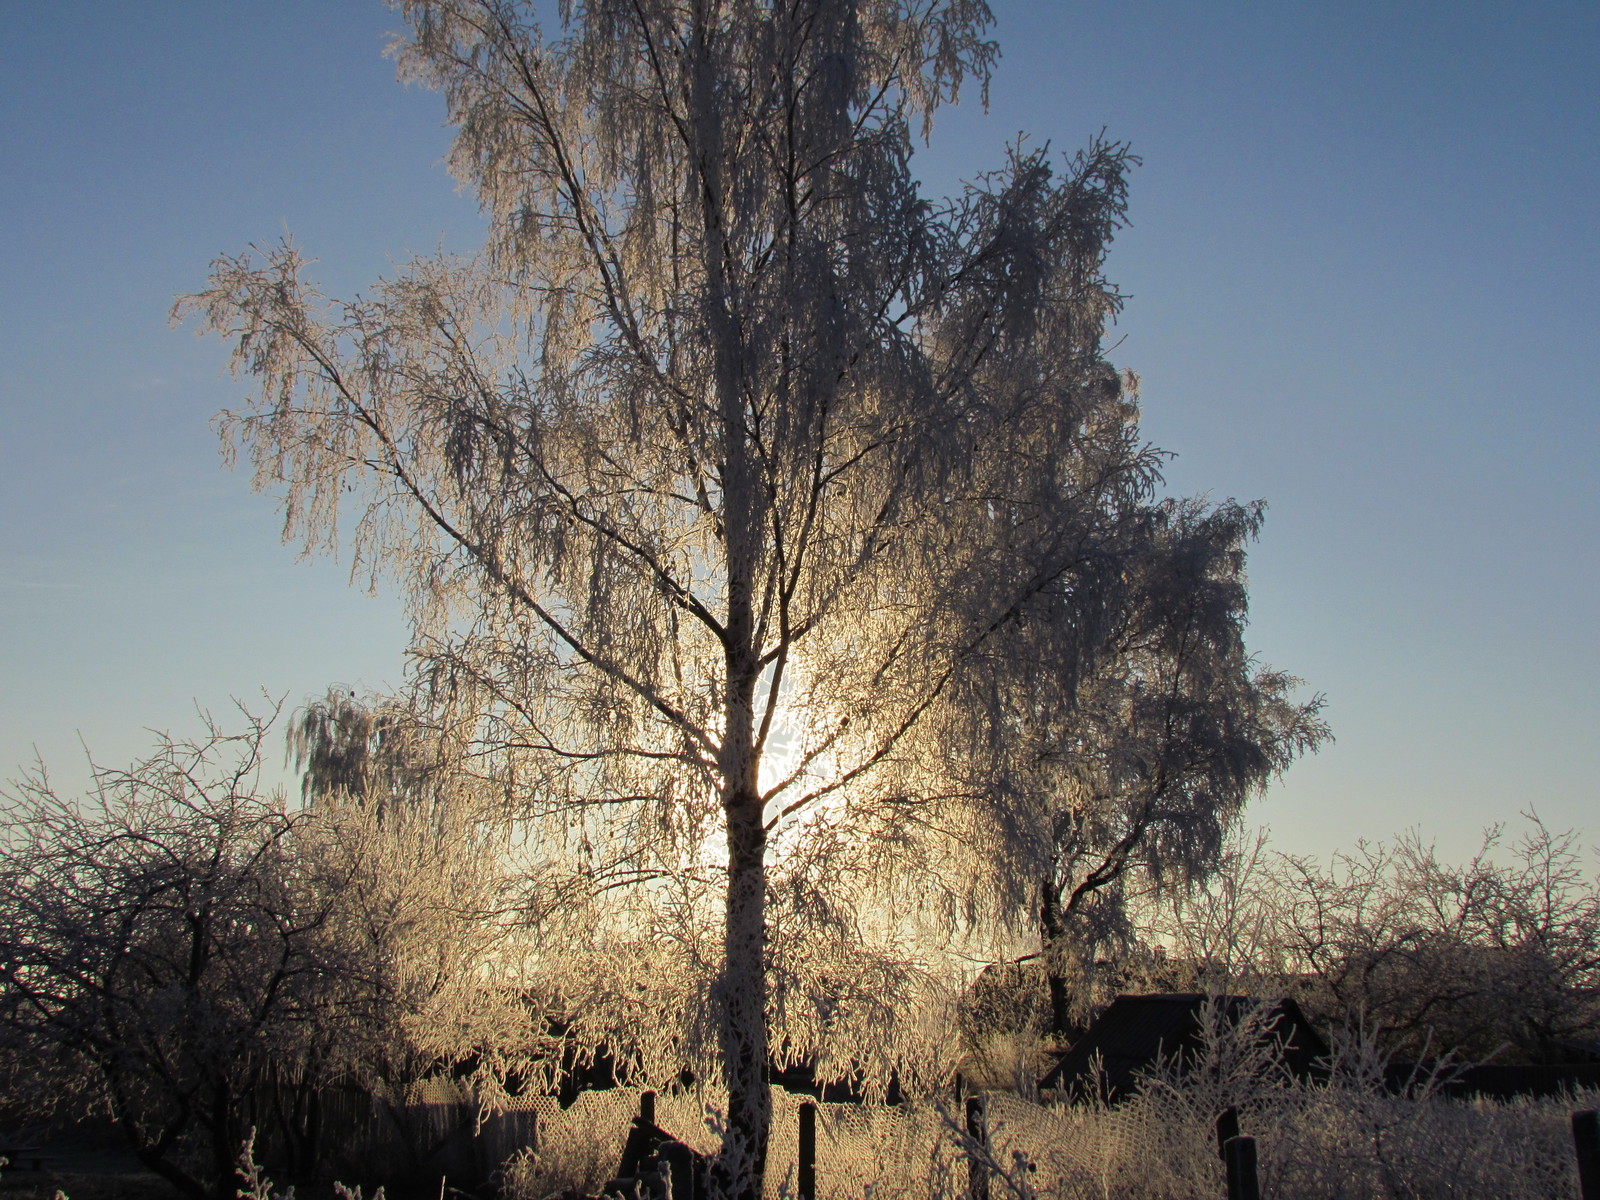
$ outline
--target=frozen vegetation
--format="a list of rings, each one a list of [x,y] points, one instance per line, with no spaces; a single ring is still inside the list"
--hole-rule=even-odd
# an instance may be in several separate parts
[[[1600,1095],[1592,1091],[1539,1100],[1451,1100],[1435,1095],[1436,1078],[1420,1076],[1410,1094],[1398,1095],[1383,1086],[1383,1058],[1370,1039],[1352,1035],[1337,1048],[1331,1079],[1313,1085],[1275,1073],[1261,1042],[1246,1033],[1212,1036],[1198,1068],[1184,1075],[1159,1073],[1136,1099],[1119,1107],[1043,1105],[1004,1091],[985,1095],[990,1141],[986,1148],[966,1137],[958,1105],[923,1102],[900,1107],[825,1104],[818,1106],[817,1195],[828,1200],[895,1197],[959,1198],[969,1196],[973,1157],[985,1163],[990,1195],[998,1200],[1218,1200],[1227,1194],[1215,1120],[1223,1108],[1237,1108],[1242,1132],[1257,1139],[1262,1196],[1322,1200],[1403,1200],[1445,1196],[1466,1200],[1544,1200],[1578,1195],[1569,1117],[1575,1108],[1596,1108]],[[565,1189],[597,1190],[612,1172],[638,1092],[626,1089],[592,1094],[566,1113],[550,1105],[540,1150],[525,1152],[505,1164],[504,1193],[515,1200],[536,1200]],[[798,1098],[775,1090],[773,1138],[766,1195],[793,1197]],[[657,1119],[674,1133],[708,1151],[716,1147],[701,1100],[688,1096],[659,1098]]]
[[[1563,1171],[1559,1105],[1468,1106],[1380,1090],[1375,1055],[1452,1047],[1533,1058],[1594,1039],[1599,904],[1568,840],[1537,828],[1510,858],[1446,867],[1419,841],[1361,849],[1326,866],[1234,841],[1250,798],[1329,736],[1318,698],[1247,652],[1246,551],[1263,526],[1263,505],[1164,495],[1164,453],[1144,440],[1137,375],[1109,359],[1120,294],[1104,273],[1137,159],[1105,137],[1064,156],[1019,140],[952,197],[923,196],[911,157],[941,106],[983,91],[998,56],[983,0],[604,0],[551,6],[510,0],[403,0],[395,53],[403,78],[438,89],[457,135],[449,162],[489,226],[481,253],[414,258],[351,301],[323,296],[294,241],[223,257],[174,313],[223,339],[250,394],[219,421],[226,456],[245,460],[305,552],[347,552],[360,580],[400,590],[412,619],[408,677],[395,696],[330,692],[290,720],[300,797],[262,792],[270,720],[163,741],[146,761],[97,772],[94,796],[60,796],[42,769],[13,788],[0,823],[0,1042],[12,1110],[31,1119],[109,1118],[144,1164],[191,1200],[267,1193],[242,1144],[283,1178],[316,1179],[344,1167],[414,1188],[485,1165],[447,1165],[462,1125],[498,1146],[537,1111],[543,1137],[495,1177],[518,1200],[604,1182],[637,1085],[661,1092],[661,1120],[712,1157],[712,1190],[730,1200],[794,1193],[795,1098],[766,1084],[774,1068],[852,1080],[869,1104],[824,1108],[819,1185],[832,1196],[959,1195],[975,1154],[990,1153],[990,1195],[1202,1196],[1220,1185],[1210,1122],[1229,1105],[1260,1135],[1268,1189],[1286,1195],[1549,1195]],[[1068,1044],[1115,990],[1133,988],[1297,993],[1326,1020],[1372,1013],[1390,1038],[1345,1051],[1327,1087],[1281,1077],[1244,1035],[1216,1033],[1200,1072],[1159,1077],[1125,1107],[1053,1110],[1028,1100],[1041,1048]],[[939,1106],[961,1071],[1019,1085],[991,1098],[992,1148],[965,1145]]]

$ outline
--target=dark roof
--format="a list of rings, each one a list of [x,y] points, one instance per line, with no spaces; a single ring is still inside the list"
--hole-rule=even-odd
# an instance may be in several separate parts
[[[866,1103],[869,1094],[864,1085],[864,1070],[854,1065],[840,1078],[836,1067],[833,1077],[818,1078],[814,1062],[803,1062],[780,1065],[769,1059],[768,1083],[782,1087],[791,1094],[809,1096],[827,1103]],[[881,1102],[891,1105],[901,1105],[905,1099],[897,1073],[889,1078]]]
[[[1040,1081],[1041,1088],[1062,1090],[1075,1099],[1095,1094],[1113,1103],[1137,1090],[1140,1076],[1162,1059],[1193,1055],[1199,1047],[1201,1010],[1209,997],[1198,992],[1118,996]],[[1318,1060],[1328,1056],[1328,1046],[1310,1025],[1293,998],[1219,996],[1230,1022],[1236,1022],[1246,1012],[1266,1003],[1275,1015],[1267,1028],[1281,1042],[1284,1063],[1297,1075],[1312,1075],[1318,1072]]]

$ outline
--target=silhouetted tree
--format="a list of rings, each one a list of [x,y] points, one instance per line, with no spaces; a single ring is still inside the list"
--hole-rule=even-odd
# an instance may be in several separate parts
[[[1415,832],[1388,844],[1363,844],[1324,863],[1305,856],[1282,856],[1274,864],[1277,927],[1284,968],[1300,978],[1307,1009],[1330,1021],[1359,1017],[1373,1027],[1391,1052],[1411,1059],[1450,1052],[1475,1060],[1554,1062],[1592,1058],[1600,1049],[1600,886],[1586,876],[1574,833],[1555,833],[1531,815],[1520,838],[1506,846],[1501,828],[1490,829],[1478,853],[1464,864],[1446,863]]]
[[[982,1000],[969,998],[965,1021],[969,1043],[992,1012],[999,1033],[1068,1037],[1110,986],[1123,984],[1137,949],[1137,916],[1164,893],[1181,893],[1203,883],[1224,861],[1224,843],[1248,801],[1299,754],[1315,748],[1328,734],[1318,715],[1321,699],[1294,700],[1295,679],[1260,667],[1245,651],[1245,547],[1261,526],[1262,507],[1169,499],[1131,512],[1094,592],[1099,607],[1085,615],[1078,595],[1055,608],[1036,604],[1016,636],[998,647],[965,710],[974,720],[950,733],[975,797],[965,836],[991,849],[984,867],[1001,909],[1027,915],[1024,932],[1038,938],[1039,951],[989,973]],[[1080,653],[1060,657],[1051,646],[1065,635],[1083,639]]]
[[[113,1117],[142,1163],[194,1198],[235,1196],[238,1150],[252,1125],[269,1123],[260,1103],[278,1073],[316,1076],[317,1018],[327,997],[319,945],[337,889],[318,887],[290,851],[299,818],[257,787],[264,722],[256,719],[243,734],[226,735],[214,726],[196,743],[163,739],[155,754],[125,770],[96,768],[96,794],[80,802],[58,796],[42,771],[23,780],[3,808],[4,851],[0,861],[0,1021],[8,1038],[42,1057],[73,1062],[89,1074],[91,1092]]]
[[[539,1054],[528,1013],[528,975],[506,822],[487,819],[457,791],[444,802],[416,794],[384,811],[334,790],[296,808],[260,787],[261,748],[271,722],[251,717],[243,732],[228,734],[214,725],[195,742],[162,737],[156,753],[124,770],[96,768],[96,794],[80,799],[59,796],[41,771],[18,784],[0,819],[0,1047],[77,1076],[87,1105],[113,1117],[141,1161],[191,1197],[233,1197],[239,1189],[240,1147],[252,1127],[277,1164],[299,1174],[326,1164],[318,1111],[322,1091],[335,1082],[357,1084],[388,1108],[419,1155],[429,1149],[405,1120],[414,1084],[469,1059],[480,1067],[474,1090],[491,1103],[505,1079],[528,1075]],[[56,1097],[20,1094],[12,1100],[31,1114],[48,1114]]]

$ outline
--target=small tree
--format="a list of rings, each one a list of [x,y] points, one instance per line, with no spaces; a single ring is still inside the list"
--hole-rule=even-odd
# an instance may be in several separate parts
[[[692,977],[714,976],[708,999],[729,1106],[723,1182],[741,1196],[760,1188],[769,1115],[769,900],[775,856],[877,872],[902,833],[954,790],[938,739],[964,683],[1037,604],[1090,612],[1125,511],[1150,493],[1159,460],[1137,442],[1136,409],[1100,353],[1101,332],[1118,299],[1099,271],[1125,202],[1125,148],[1100,142],[1058,171],[1044,153],[1021,151],[952,202],[925,201],[910,175],[912,130],[994,60],[982,0],[811,0],[793,5],[608,0],[564,9],[564,36],[545,39],[529,6],[504,0],[406,0],[402,72],[442,89],[458,132],[452,163],[491,219],[484,257],[419,261],[360,301],[329,307],[306,282],[296,250],[218,261],[209,289],[180,306],[235,341],[237,367],[259,384],[247,410],[223,419],[226,443],[253,458],[258,486],[283,490],[288,534],[313,549],[335,544],[341,504],[354,503],[356,567],[398,576],[410,598],[431,695],[480,722],[481,762],[553,819],[549,838],[594,894],[628,884],[648,909],[651,887],[720,893],[720,934],[681,960]],[[1087,628],[1058,620],[1057,656],[1079,653]],[[840,894],[837,870],[805,894]],[[788,755],[774,753],[783,726],[795,729]]]
[[[195,1200],[236,1195],[238,1149],[252,1126],[269,1124],[264,1097],[278,1075],[316,1077],[317,1014],[323,997],[319,940],[329,917],[333,891],[313,886],[290,852],[299,819],[276,797],[262,798],[257,778],[266,721],[252,720],[245,734],[225,735],[214,726],[196,743],[163,738],[155,754],[125,770],[95,768],[96,794],[81,803],[58,797],[41,769],[6,796],[0,876],[0,961],[5,969],[0,1016],[8,1040],[44,1057],[65,1059],[88,1072],[94,1096],[108,1109],[141,1162]]]
[[[342,880],[340,900],[331,917],[327,946],[337,957],[342,990],[338,1010],[328,1013],[340,1041],[343,1071],[404,1123],[413,1085],[434,1074],[456,1074],[485,1105],[504,1099],[506,1084],[551,1071],[550,1046],[539,1037],[540,982],[530,959],[526,897],[514,825],[503,802],[465,767],[446,732],[391,696],[362,700],[339,688],[297,712],[288,740],[302,774],[308,819],[301,850],[326,877]]]
[[[1055,1031],[1066,1032],[1069,1020],[1068,972],[1087,978],[1104,947],[1128,944],[1132,932],[1125,899],[1130,888],[1154,894],[1202,884],[1221,863],[1227,835],[1249,802],[1300,755],[1317,748],[1330,734],[1319,716],[1321,697],[1299,702],[1292,696],[1300,680],[1260,666],[1246,653],[1243,636],[1246,619],[1245,546],[1259,531],[1263,507],[1226,504],[1213,509],[1189,500],[1157,509],[1148,550],[1137,559],[1127,618],[1117,629],[1079,701],[1078,728],[1057,751],[1066,783],[1051,827],[1053,852],[1041,891],[1041,924]]]
[[[1009,649],[968,709],[979,717],[967,739],[966,761],[979,794],[1001,794],[1002,802],[975,806],[971,838],[993,844],[996,887],[1021,912],[1033,911],[1047,996],[1046,1031],[1058,1038],[1070,1035],[1095,1000],[1097,963],[1122,960],[1137,940],[1133,910],[1203,884],[1223,862],[1226,838],[1252,795],[1329,735],[1318,715],[1322,699],[1294,700],[1297,679],[1259,667],[1245,652],[1245,546],[1259,531],[1263,506],[1166,501],[1138,511],[1128,521],[1086,650],[1066,659],[1047,650],[1062,634],[1048,626],[1053,616],[1081,639],[1085,624],[1077,614],[1042,612]]]

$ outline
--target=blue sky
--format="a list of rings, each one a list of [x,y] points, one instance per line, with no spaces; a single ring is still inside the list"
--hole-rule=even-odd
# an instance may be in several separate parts
[[[943,114],[917,171],[935,192],[994,165],[1018,131],[1069,152],[1103,128],[1145,158],[1109,269],[1129,297],[1114,358],[1143,376],[1147,435],[1173,453],[1171,489],[1269,501],[1269,523],[1252,556],[1252,648],[1326,694],[1338,743],[1294,769],[1253,811],[1285,848],[1321,852],[1416,825],[1459,854],[1487,824],[1530,808],[1599,842],[1600,496],[1594,459],[1600,440],[1600,303],[1600,8],[1591,3],[993,3],[1003,53],[986,115],[974,100]],[[362,595],[335,561],[300,562],[279,542],[276,506],[220,464],[209,418],[244,392],[221,374],[223,347],[166,325],[172,296],[202,285],[210,258],[293,231],[333,294],[354,292],[411,252],[476,245],[479,221],[440,163],[449,141],[438,96],[398,86],[380,48],[397,20],[378,2],[38,0],[11,8],[0,44],[0,262],[0,776],[41,752],[67,787],[81,781],[79,735],[105,762],[122,762],[148,744],[145,726],[192,732],[196,704],[223,714],[231,696],[286,695],[291,707],[333,682],[378,686],[399,680],[406,631],[394,597]]]

